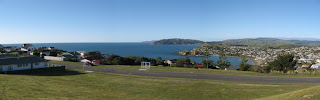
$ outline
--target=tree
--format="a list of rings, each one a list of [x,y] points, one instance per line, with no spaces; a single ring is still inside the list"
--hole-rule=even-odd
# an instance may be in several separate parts
[[[123,63],[123,58],[121,57],[117,57],[113,59],[112,62],[113,65],[119,65]]]
[[[153,66],[157,65],[156,62],[158,61],[154,60],[156,59],[150,58],[149,59],[151,66]]]
[[[248,61],[244,55],[242,58],[242,60],[239,66],[241,68],[238,70],[243,71],[249,71],[251,67],[251,65],[247,63]]]
[[[113,60],[116,58],[121,57],[117,55],[111,55],[109,56],[105,59],[104,60],[102,63],[106,65],[112,65],[113,64]],[[116,61],[115,60],[115,62],[116,62]]]
[[[183,58],[178,58],[176,62],[176,66],[179,67],[184,67],[185,59]]]
[[[185,58],[184,64],[186,65],[183,67],[190,67],[191,63],[191,61],[189,57],[187,55]],[[191,65],[191,67],[192,67],[192,66]]]
[[[223,50],[219,55],[219,59],[217,60],[216,65],[221,69],[225,69],[231,66],[231,64],[227,59],[227,58],[224,53]]]
[[[208,60],[204,59],[200,62],[203,62],[201,63],[208,67],[212,66],[214,62],[213,60]]]
[[[156,61],[156,65],[163,65],[164,63],[164,62],[161,57],[158,57]]]
[[[205,60],[205,64],[208,70],[210,64],[209,63],[208,59],[209,55],[208,50],[207,48],[205,54],[204,52]]]
[[[297,61],[298,60],[294,60],[294,55],[289,53],[285,53],[287,54],[279,54],[277,58],[273,61],[269,63],[269,68],[270,66],[272,70],[283,71],[285,73],[290,70],[293,70],[295,65],[296,65]]]

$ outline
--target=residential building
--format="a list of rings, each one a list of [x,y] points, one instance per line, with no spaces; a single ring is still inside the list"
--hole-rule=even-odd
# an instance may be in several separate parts
[[[21,51],[27,52],[28,53],[37,49],[31,44],[23,44],[22,49],[21,47]]]
[[[38,57],[16,57],[14,58],[0,58],[0,72],[8,71],[25,70],[31,69],[46,68],[48,67],[47,62],[45,59]]]

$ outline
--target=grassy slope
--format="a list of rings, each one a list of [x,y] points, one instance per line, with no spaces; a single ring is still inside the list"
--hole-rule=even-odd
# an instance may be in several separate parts
[[[305,89],[299,90],[287,93],[273,96],[262,98],[259,100],[280,100],[278,99],[285,100],[319,100],[320,96],[320,86],[314,86],[316,87],[312,87]]]
[[[157,71],[174,72],[178,72],[195,73],[206,73],[219,74],[234,75],[238,75],[255,76],[271,76],[288,77],[320,77],[320,75],[285,75],[267,74],[254,72],[246,71],[226,70],[228,71],[223,70],[211,69],[200,69],[188,68],[170,67],[164,67],[152,66],[150,70],[149,68],[149,71]],[[140,66],[136,66],[122,65],[99,65],[94,67],[100,67],[113,68],[124,69],[137,70],[141,67]],[[52,61],[50,62],[66,64],[79,65],[83,65],[82,63],[76,62],[64,62],[56,61]]]
[[[0,93],[0,100],[7,98],[10,100],[18,100],[22,99],[26,100],[45,99],[87,99],[93,100],[98,99],[113,99],[124,100],[128,99],[132,100],[141,99],[151,99],[155,100],[162,99],[168,100],[175,99],[185,100],[186,99],[190,100],[207,99],[205,100],[214,99],[241,99],[245,100],[250,99],[254,99],[276,95],[290,92],[310,87],[310,86],[299,85],[294,87],[287,84],[277,84],[281,86],[260,86],[243,85],[227,84],[235,82],[227,82],[224,85],[223,82],[219,81],[220,84],[214,83],[208,83],[213,81],[204,82],[196,81],[193,79],[182,79],[147,77],[128,75],[111,74],[101,73],[88,73],[84,74],[66,75],[70,72],[55,74],[60,76],[47,76],[54,72],[49,73],[34,75],[8,75],[0,74],[0,86],[1,84]],[[264,84],[267,85],[273,85],[271,84]]]

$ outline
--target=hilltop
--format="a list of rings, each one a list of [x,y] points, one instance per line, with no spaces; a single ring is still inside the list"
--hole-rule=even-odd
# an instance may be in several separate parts
[[[302,40],[286,40],[275,38],[247,38],[243,39],[230,39],[222,41],[214,42],[207,42],[211,44],[229,45],[240,45],[247,46],[262,47],[266,47],[283,48],[289,48],[303,46],[309,45],[310,46],[320,46],[320,41],[316,41]]]
[[[174,38],[170,39],[164,39],[157,41],[155,41],[151,44],[154,45],[198,45],[204,43],[203,41],[190,39],[183,39],[177,38]]]
[[[232,45],[247,46],[260,47],[264,47],[283,48],[290,48],[302,46],[308,46],[306,45],[313,46],[320,46],[320,41],[302,40],[287,40],[276,38],[253,38],[235,39],[231,39],[220,41],[205,42],[200,40],[187,39],[173,38],[171,39],[164,39],[156,41],[154,41],[150,44],[155,45],[199,45],[205,43],[213,44],[218,45]]]

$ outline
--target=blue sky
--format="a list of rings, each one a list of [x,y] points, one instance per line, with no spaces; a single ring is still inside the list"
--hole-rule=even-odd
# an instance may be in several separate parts
[[[135,42],[168,38],[184,38],[197,39],[207,41],[216,41],[228,39],[243,38],[270,37],[299,38],[320,38],[320,0],[0,0],[0,44],[9,43],[30,43],[75,42]]]

